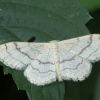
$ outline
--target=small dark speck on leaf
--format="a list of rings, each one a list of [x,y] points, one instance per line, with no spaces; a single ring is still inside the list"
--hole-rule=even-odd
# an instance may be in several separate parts
[[[28,41],[28,42],[32,42],[36,40],[36,38],[35,37],[31,37]]]

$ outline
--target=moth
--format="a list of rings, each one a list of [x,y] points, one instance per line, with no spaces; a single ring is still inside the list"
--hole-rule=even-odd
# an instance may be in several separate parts
[[[81,81],[88,77],[91,71],[92,66],[91,63],[93,63],[96,61],[100,60],[100,35],[98,34],[91,34],[93,35],[88,35],[80,37],[70,39],[61,41],[56,41],[56,40],[48,42],[49,43],[42,43],[24,42],[13,42],[7,43],[0,45],[0,61],[4,63],[7,66],[13,69],[20,70],[24,70],[24,75],[28,80],[30,83],[35,84],[39,86],[49,84],[56,81],[56,80],[61,81],[66,80]]]

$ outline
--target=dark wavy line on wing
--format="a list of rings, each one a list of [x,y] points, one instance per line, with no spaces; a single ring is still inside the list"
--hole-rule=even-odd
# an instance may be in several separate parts
[[[36,68],[33,67],[31,63],[30,65],[31,65],[33,70],[37,70],[38,72],[43,74],[46,73],[51,72],[55,73],[55,71],[51,70],[46,71],[44,72],[40,72],[40,70]]]

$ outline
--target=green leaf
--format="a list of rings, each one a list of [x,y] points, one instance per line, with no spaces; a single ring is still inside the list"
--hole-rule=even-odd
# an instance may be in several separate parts
[[[94,67],[97,67],[94,69],[92,69],[96,72],[94,73],[98,75],[94,75],[94,80],[95,82],[94,87],[95,85],[94,90],[93,100],[99,100],[100,98],[100,62],[96,63],[95,62]]]
[[[0,0],[0,42],[1,44],[4,43],[12,41],[28,41],[31,37],[35,37],[37,39],[34,41],[42,42],[44,41],[45,42],[53,40],[61,40],[71,38],[82,35],[89,34],[89,32],[85,25],[89,20],[91,17],[85,9],[80,5],[78,0]],[[64,100],[65,90],[64,82],[61,83],[57,82],[53,83],[49,85],[43,86],[37,86],[33,84],[30,84],[24,76],[22,71],[13,70],[8,67],[4,67],[4,73],[11,73],[15,82],[16,82],[18,88],[22,90],[26,90],[29,100]]]
[[[100,6],[100,0],[80,0],[80,3],[84,5],[88,10],[92,11],[98,9]]]

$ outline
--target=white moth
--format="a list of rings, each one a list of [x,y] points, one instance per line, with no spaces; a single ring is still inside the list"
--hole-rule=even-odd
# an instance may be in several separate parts
[[[99,60],[100,58],[100,35],[98,34],[94,34],[92,35],[88,35],[80,37],[67,40],[59,41],[52,41],[48,43],[39,43],[21,42],[13,42],[7,43],[0,45],[0,61],[4,63],[5,65],[17,70],[24,70],[24,75],[29,81],[30,82],[39,86],[41,85],[45,85],[56,81],[57,78],[59,82],[60,81],[67,80],[81,81],[85,79],[90,74],[92,66],[91,63]]]

